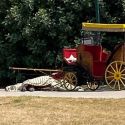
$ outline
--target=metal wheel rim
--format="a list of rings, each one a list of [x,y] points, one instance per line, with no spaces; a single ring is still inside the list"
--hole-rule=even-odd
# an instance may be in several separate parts
[[[64,87],[68,90],[74,90],[76,88],[77,82],[77,78],[75,74],[76,73],[70,72],[66,72],[68,73],[65,73],[63,81],[64,81]]]
[[[110,63],[106,69],[105,74],[105,80],[107,84],[111,89],[116,90],[120,90],[118,91],[125,89],[125,62],[121,61],[115,61],[111,63]]]

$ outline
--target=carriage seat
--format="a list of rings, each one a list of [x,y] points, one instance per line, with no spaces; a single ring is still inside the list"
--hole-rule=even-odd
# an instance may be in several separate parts
[[[89,52],[92,58],[92,62],[90,63],[92,63],[90,68],[93,76],[96,77],[100,77],[104,76],[105,71],[106,67],[106,63],[108,59],[109,55],[109,54],[104,51],[103,52],[102,46],[96,45],[84,45],[84,51],[88,52],[88,54]]]
[[[64,60],[66,64],[71,65],[76,65],[77,59],[77,55],[76,48],[64,48],[63,51],[63,60]]]
[[[103,50],[102,46],[96,45],[84,45],[84,51],[85,51],[89,52],[92,56],[93,57],[93,61],[106,62],[109,56],[109,54],[105,51]]]

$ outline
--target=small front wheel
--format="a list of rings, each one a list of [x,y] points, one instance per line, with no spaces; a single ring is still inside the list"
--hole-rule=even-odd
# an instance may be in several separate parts
[[[69,72],[65,73],[63,80],[64,84],[64,86],[66,89],[67,90],[71,91],[75,89],[77,85],[77,78],[74,72]]]
[[[87,86],[90,90],[94,91],[98,89],[99,87],[99,83],[101,82],[97,81],[93,80],[94,81],[87,82]]]

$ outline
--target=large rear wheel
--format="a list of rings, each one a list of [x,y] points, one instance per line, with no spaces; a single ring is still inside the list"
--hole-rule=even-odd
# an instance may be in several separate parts
[[[115,61],[111,63],[110,63],[106,69],[105,74],[105,78],[106,82],[111,89],[116,90],[121,90],[125,89],[125,62],[121,61]]]
[[[67,90],[71,91],[75,89],[77,85],[77,78],[75,73],[73,72],[66,72],[63,79],[64,85],[64,86],[66,89]]]

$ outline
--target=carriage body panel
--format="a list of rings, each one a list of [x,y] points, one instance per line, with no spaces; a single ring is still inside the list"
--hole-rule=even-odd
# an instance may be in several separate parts
[[[89,72],[94,78],[101,79],[104,77],[105,70],[107,61],[109,57],[109,54],[104,51],[103,50],[102,46],[98,45],[86,45],[82,44],[80,45],[79,45],[77,49],[78,55],[78,64],[80,65],[88,71],[89,71]]]
[[[111,54],[111,55],[108,61],[108,64],[114,61],[121,61],[125,62],[125,43],[121,43],[116,46]]]

